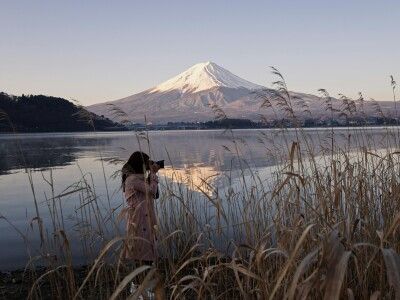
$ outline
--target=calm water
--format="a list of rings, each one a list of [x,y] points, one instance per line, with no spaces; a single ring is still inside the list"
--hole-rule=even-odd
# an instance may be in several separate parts
[[[84,133],[0,135],[0,215],[5,217],[11,224],[0,218],[0,269],[13,269],[25,266],[27,255],[25,244],[16,229],[27,236],[31,245],[38,247],[38,238],[37,225],[34,219],[36,215],[32,191],[26,168],[32,171],[32,180],[39,211],[46,227],[50,222],[46,198],[51,198],[51,189],[46,180],[54,179],[54,194],[58,195],[88,172],[91,174],[98,195],[106,208],[106,193],[102,168],[100,158],[126,160],[132,152],[140,149],[151,154],[155,160],[165,159],[166,169],[161,172],[161,176],[168,179],[172,167],[178,170],[199,170],[201,176],[221,176],[224,172],[237,169],[243,163],[261,171],[278,163],[281,158],[272,156],[271,152],[280,154],[284,157],[287,153],[285,145],[295,139],[294,131],[284,134],[277,130],[234,130],[233,135],[236,142],[232,142],[232,134],[221,131],[186,131],[150,132],[147,137],[128,132],[118,133]],[[119,178],[113,180],[112,175],[121,167],[120,163],[106,162],[104,166],[112,206],[117,207],[123,202]],[[80,203],[73,194],[60,202],[66,221],[65,227],[73,233],[75,209]],[[338,129],[334,132],[338,143],[352,147],[361,142],[366,142],[357,130]],[[321,141],[312,145],[317,152],[330,143],[329,136],[330,130],[313,129],[306,132],[310,139]],[[388,130],[380,128],[367,129],[368,143],[373,143],[374,148],[384,148]],[[79,244],[76,240],[73,245],[74,254],[79,262]],[[239,162],[238,157],[245,159]],[[197,172],[192,176],[200,176]]]

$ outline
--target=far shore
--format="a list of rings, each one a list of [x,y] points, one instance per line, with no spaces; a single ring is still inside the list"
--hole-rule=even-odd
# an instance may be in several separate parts
[[[0,132],[0,136],[18,136],[27,135],[31,136],[38,135],[38,136],[45,135],[65,135],[88,134],[124,134],[129,135],[135,133],[146,131],[147,132],[168,132],[209,131],[227,131],[225,130],[239,131],[243,130],[250,131],[280,131],[284,130],[291,131],[299,130],[310,131],[347,130],[371,130],[394,129],[400,129],[400,126],[395,125],[391,126],[385,125],[387,126],[346,126],[324,127],[291,127],[279,128],[275,127],[265,128],[215,128],[183,129],[160,129],[138,130],[121,130],[99,131],[57,131],[35,132]]]

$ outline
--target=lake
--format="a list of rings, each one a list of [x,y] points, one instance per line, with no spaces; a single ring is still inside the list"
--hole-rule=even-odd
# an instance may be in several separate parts
[[[160,176],[165,180],[174,181],[183,184],[187,182],[180,177],[173,176],[173,171],[192,178],[193,182],[199,182],[186,188],[195,189],[202,185],[202,178],[211,178],[225,189],[231,182],[223,181],[224,174],[228,172],[239,178],[242,168],[257,170],[261,176],[266,181],[272,167],[284,162],[288,155],[288,149],[298,133],[294,130],[288,130],[284,133],[280,130],[265,130],[235,130],[226,132],[221,130],[199,131],[157,131],[139,134],[132,132],[76,133],[22,134],[0,135],[0,215],[5,218],[0,219],[0,270],[24,267],[28,256],[26,248],[27,243],[32,246],[32,257],[40,246],[37,228],[35,198],[45,229],[50,226],[51,221],[47,199],[65,192],[68,187],[72,186],[84,176],[88,176],[96,188],[96,194],[102,204],[101,209],[121,207],[124,201],[120,187],[120,179],[117,172],[132,152],[141,149],[156,160],[165,159],[165,170],[160,170]],[[350,151],[362,145],[375,149],[384,149],[390,146],[390,141],[395,138],[392,129],[382,128],[352,129],[338,128],[333,130],[335,137],[335,146],[341,146]],[[332,129],[308,129],[303,132],[309,139],[309,147],[313,147],[316,154],[323,156],[331,145]],[[76,226],[77,212],[80,203],[75,194],[71,194],[59,203],[65,217],[65,229],[73,232]],[[78,238],[73,241],[73,254],[79,263],[86,263]],[[45,233],[51,235],[50,230]]]

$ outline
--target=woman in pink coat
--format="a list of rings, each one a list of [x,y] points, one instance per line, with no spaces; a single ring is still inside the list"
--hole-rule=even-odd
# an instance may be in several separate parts
[[[127,215],[127,240],[124,255],[124,259],[139,261],[143,263],[150,264],[155,261],[157,257],[156,243],[156,225],[157,223],[154,204],[154,200],[156,197],[158,186],[158,178],[156,174],[160,168],[157,164],[150,160],[148,155],[142,152],[134,152],[122,169],[122,182],[125,198],[127,202],[126,217]]]

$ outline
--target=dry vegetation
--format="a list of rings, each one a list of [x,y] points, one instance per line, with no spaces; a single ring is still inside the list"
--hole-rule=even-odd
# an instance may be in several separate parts
[[[226,150],[236,154],[241,171],[236,180],[226,173],[224,180],[232,185],[223,189],[214,186],[212,180],[206,177],[196,191],[186,188],[181,180],[163,181],[161,197],[156,208],[160,217],[158,231],[161,259],[153,266],[142,266],[124,263],[120,256],[123,243],[128,239],[120,229],[118,216],[121,208],[108,203],[106,212],[102,209],[90,175],[82,173],[82,178],[60,195],[52,194],[46,203],[52,219],[52,228],[43,229],[39,208],[32,226],[38,226],[42,242],[39,257],[32,257],[26,268],[32,281],[28,298],[75,299],[135,299],[137,295],[128,295],[129,282],[137,279],[141,284],[140,289],[151,287],[157,290],[158,296],[171,299],[400,299],[400,173],[399,130],[389,127],[379,143],[372,139],[368,128],[359,128],[356,140],[352,139],[352,129],[339,136],[333,129],[316,141],[303,129],[286,129],[260,132],[259,142],[265,145],[266,155],[274,156],[280,163],[273,168],[271,178],[267,180],[249,166],[241,154],[241,148],[246,146],[230,130],[231,144],[225,146]],[[67,195],[76,195],[81,203],[77,210],[77,229],[82,237],[82,245],[88,257],[96,257],[81,277],[74,268],[68,234],[64,229],[61,201]],[[296,120],[294,105],[299,105],[307,111],[307,105],[299,99],[292,99],[282,76],[274,69],[279,80],[275,84],[277,93],[265,95],[264,109],[283,110],[291,119]],[[333,108],[327,91],[321,90],[323,100],[332,114],[350,115],[363,106],[342,95],[343,107]],[[146,152],[151,142],[144,132],[137,137]],[[35,276],[34,261],[46,266],[45,272]],[[44,178],[52,191],[54,185],[52,175]],[[223,112],[214,106],[218,118],[224,118]],[[338,139],[349,140],[339,147]],[[281,145],[274,138],[277,134],[281,139]],[[394,98],[396,84],[392,79]],[[102,159],[102,166],[107,168],[106,160]],[[101,251],[95,246],[101,243]],[[34,185],[31,192],[35,195]]]

